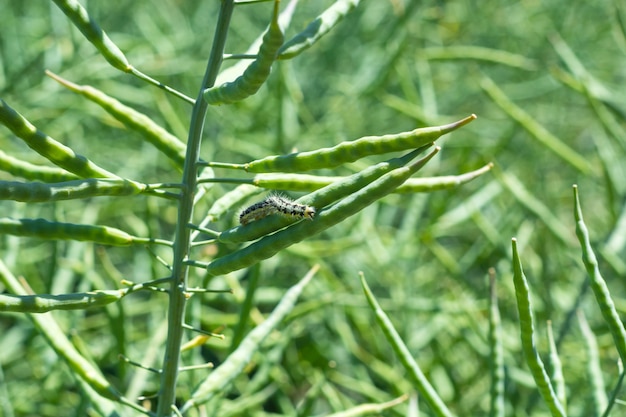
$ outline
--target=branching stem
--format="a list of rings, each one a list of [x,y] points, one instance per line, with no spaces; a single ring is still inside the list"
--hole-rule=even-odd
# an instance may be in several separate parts
[[[172,272],[173,279],[171,284],[168,317],[168,334],[161,381],[161,390],[157,413],[159,417],[171,416],[173,407],[175,403],[175,392],[178,373],[182,338],[184,330],[184,318],[187,296],[186,292],[188,272],[188,265],[183,261],[188,257],[190,246],[190,230],[187,226],[191,219],[195,192],[197,183],[197,166],[207,105],[202,96],[204,89],[213,86],[222,62],[227,33],[234,6],[234,0],[223,0],[221,5],[212,48],[202,85],[193,109],[188,138],[187,147],[178,212],[178,219],[175,239]]]

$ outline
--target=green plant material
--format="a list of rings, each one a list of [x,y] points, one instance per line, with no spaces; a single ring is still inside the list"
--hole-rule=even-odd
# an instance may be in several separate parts
[[[574,76],[576,80],[569,80],[559,77],[568,86],[584,94],[589,98],[595,98],[625,118],[626,114],[623,97],[616,95],[616,91],[608,88],[594,77],[585,67],[559,33],[555,32],[549,38],[551,44],[556,52]]]
[[[82,356],[78,352],[67,338],[64,332],[50,314],[28,314],[28,316],[58,355],[64,359],[71,369],[94,389],[100,395],[110,399],[121,400],[121,395],[102,375],[98,369]],[[14,294],[25,296],[28,295],[15,276],[13,276],[4,263],[0,259],[0,278],[5,286]]]
[[[284,173],[269,173],[265,174],[256,174],[249,182],[255,186],[271,190],[283,190],[304,192],[308,192],[320,189],[332,183],[343,180],[346,177],[334,176],[321,176],[306,174]]]
[[[347,410],[339,412],[325,415],[327,417],[354,417],[370,415],[380,415],[384,411],[388,409],[396,406],[406,401],[410,397],[406,394],[401,396],[390,401],[378,404],[377,403],[369,404],[363,404],[359,405]]]
[[[185,336],[186,307],[188,298],[187,285],[189,274],[189,267],[187,263],[191,246],[191,234],[189,226],[191,222],[197,190],[200,152],[208,104],[202,97],[203,90],[214,85],[222,61],[227,35],[235,5],[234,0],[223,0],[220,4],[210,55],[198,94],[198,98],[193,105],[187,140],[187,148],[181,181],[180,197],[178,201],[176,225],[172,255],[171,272],[172,281],[169,288],[168,321],[168,333],[160,378],[160,390],[157,411],[157,417],[168,417],[176,411],[177,385],[181,355],[182,341]]]
[[[400,158],[395,158],[367,168],[360,172],[344,178],[310,194],[302,197],[295,202],[315,207],[318,211],[330,204],[340,199],[355,193],[385,174],[390,172],[407,164],[426,148],[422,147]],[[219,242],[241,242],[253,240],[292,224],[294,220],[277,216],[271,216],[244,226],[239,226],[222,232],[219,236]],[[433,156],[429,155],[429,159]]]
[[[114,67],[125,72],[130,72],[131,66],[123,53],[93,19],[91,19],[86,10],[77,0],[52,0],[83,34],[89,42],[91,42],[107,61]]]
[[[62,294],[58,295],[43,294],[31,295],[16,295],[0,294],[0,311],[7,312],[43,313],[54,310],[73,310],[104,306],[119,300],[125,295],[125,292],[120,290],[99,290],[85,293]]]
[[[611,411],[613,407],[616,403],[620,403],[618,396],[624,381],[626,374],[623,367],[621,362],[618,362],[618,366],[619,376],[616,384],[609,401],[606,409],[602,415],[602,417],[608,417],[611,415]]]
[[[359,187],[357,192],[351,194],[343,200],[327,209],[323,210],[310,222],[302,222],[264,238],[240,251],[225,256],[212,261],[207,268],[208,274],[217,275],[231,271],[227,268],[240,269],[272,256],[279,251],[307,237],[318,233],[352,215],[391,192],[422,167],[435,155],[436,151],[426,157],[419,160],[407,167],[403,167],[392,170],[364,187]],[[328,189],[326,196],[344,190],[338,189]],[[305,205],[310,203],[303,199],[297,200]],[[254,233],[253,224],[246,226],[253,230],[249,233]],[[248,233],[248,237],[254,236]]]
[[[262,191],[256,187],[248,184],[242,184],[234,189],[224,194],[214,202],[208,212],[205,221],[202,223],[215,222],[221,218],[230,210],[243,204],[250,197],[258,194]]]
[[[517,243],[516,239],[512,239],[513,263],[514,281],[520,325],[520,334],[524,356],[532,374],[534,380],[540,393],[553,416],[565,417],[566,414],[554,390],[541,358],[537,350],[534,338],[535,332],[533,320],[530,293],[528,282],[523,272],[521,261],[517,249]]]
[[[490,293],[489,302],[489,330],[488,339],[490,351],[490,377],[491,381],[490,392],[490,417],[505,417],[504,391],[505,389],[504,381],[505,377],[504,368],[504,360],[501,317],[498,304],[496,278],[494,269],[490,269],[489,274]]]
[[[266,386],[256,392],[243,395],[235,400],[229,401],[223,398],[220,398],[219,414],[220,417],[238,417],[252,414],[255,412],[254,407],[262,407],[266,402],[271,401],[271,397],[278,392],[278,387],[274,383],[270,383]]]
[[[306,274],[304,278],[286,292],[277,306],[264,322],[253,329],[241,342],[222,364],[213,371],[208,376],[193,392],[190,398],[179,411],[183,414],[191,408],[207,402],[226,388],[236,377],[240,375],[245,366],[250,362],[253,354],[259,350],[260,345],[269,333],[273,331],[292,310],[302,291],[318,270],[320,266],[316,265]]]
[[[0,200],[11,200],[23,202],[43,202],[80,199],[101,196],[127,196],[139,194],[149,189],[147,185],[128,180],[120,179],[87,179],[56,183],[45,183],[35,182],[27,183],[11,181],[0,181]]]
[[[13,218],[0,218],[0,234],[8,234],[12,235],[34,237],[52,240],[66,240],[89,241],[99,244],[115,246],[127,246],[135,244],[151,244],[149,243],[171,246],[173,243],[160,239],[144,238],[133,236],[119,229],[106,226],[78,224],[71,223],[51,222],[44,219],[14,219]]]
[[[590,279],[592,289],[605,321],[610,329],[617,350],[621,359],[622,363],[626,363],[626,331],[618,313],[606,283],[600,272],[595,254],[591,245],[587,228],[584,222],[583,216],[578,194],[578,189],[575,184],[573,188],[575,204],[574,211],[574,216],[576,223],[576,234],[580,243],[582,251],[582,259]]]
[[[591,106],[599,120],[607,130],[614,136],[624,131],[624,130],[615,119],[613,114],[607,111],[607,108],[618,114],[622,119],[626,118],[626,108],[623,108],[623,102],[611,92],[602,84],[594,79],[591,75],[587,73],[581,63],[577,62],[585,72],[582,74],[572,74],[558,67],[554,67],[550,69],[550,75],[566,86],[575,91],[586,96]],[[576,59],[574,55],[571,56]]]
[[[513,119],[516,121],[525,129],[542,145],[549,149],[558,157],[562,159],[582,173],[588,175],[594,174],[594,170],[590,164],[586,159],[541,125],[534,118],[512,102],[504,93],[490,78],[483,76],[481,82],[481,86],[488,94],[493,101]]]
[[[93,87],[84,85],[79,85],[71,82],[49,71],[45,71],[47,75],[68,89],[85,97],[91,101],[97,104],[125,126],[130,129],[137,132],[146,140],[166,156],[173,161],[178,168],[182,169],[185,159],[186,145],[178,138],[154,122],[151,118],[107,95],[103,92]]]
[[[623,206],[621,212],[615,222],[614,227],[609,236],[605,245],[604,250],[605,253],[609,253],[614,256],[619,256],[620,251],[626,246],[626,206]]]
[[[147,410],[122,396],[115,387],[106,380],[98,368],[82,355],[79,352],[66,336],[64,332],[50,313],[41,314],[26,314],[57,355],[65,361],[76,377],[89,386],[100,398],[97,403],[102,406],[106,404],[107,408],[111,408],[112,404],[99,400],[103,398],[113,400],[143,414],[148,414]],[[16,295],[23,296],[28,296],[27,292],[17,279],[0,259],[0,280],[9,291]],[[87,395],[94,395],[91,391]]]
[[[277,190],[307,192],[315,191],[328,185],[343,180],[348,177],[334,176],[324,176],[305,174],[273,173],[257,174],[251,179],[237,179],[232,181],[243,182],[269,190]],[[429,192],[456,188],[470,181],[487,172],[493,168],[493,163],[490,163],[478,169],[464,174],[456,175],[421,178],[412,178],[393,192],[397,193],[410,193]],[[218,179],[212,179],[208,181],[223,182]]]
[[[623,44],[626,44],[626,9],[622,3],[617,0],[614,0],[613,3],[615,10],[615,16],[617,25],[619,29],[621,39]]]
[[[246,69],[243,74],[233,81],[214,87],[209,88],[204,91],[203,95],[206,102],[212,105],[221,104],[230,104],[244,99],[255,94],[268,78],[270,74],[272,65],[276,59],[278,51],[284,40],[283,32],[278,22],[280,0],[275,0],[272,18],[268,31],[263,38],[263,42],[259,50],[257,57]]]
[[[343,142],[331,148],[322,148],[314,151],[298,152],[287,155],[272,156],[253,161],[242,166],[233,166],[233,168],[242,168],[249,172],[259,173],[264,172],[300,172],[314,169],[331,168],[369,156],[418,148],[433,142],[441,136],[451,132],[467,124],[476,119],[474,114],[461,120],[445,125],[433,127],[419,128],[411,131],[381,136],[367,136],[353,141]]]
[[[552,369],[551,376],[551,380],[554,385],[556,394],[559,401],[565,409],[567,406],[565,381],[564,379],[562,363],[558,354],[557,346],[556,345],[553,334],[551,321],[547,321],[547,332],[549,347],[549,353],[550,365]]]
[[[0,121],[12,131],[15,135],[23,140],[28,146],[47,159],[56,165],[80,177],[87,178],[91,177],[98,178],[117,178],[116,175],[98,166],[86,158],[77,154],[71,149],[55,140],[39,130],[26,119],[7,104],[4,100],[0,99]]]
[[[30,180],[36,180],[46,182],[62,182],[75,180],[79,178],[79,177],[65,170],[53,167],[48,167],[29,163],[13,157],[0,150],[0,170],[7,172],[14,176]]]
[[[238,251],[213,260],[209,264],[195,263],[196,266],[206,267],[208,275],[220,275],[253,265],[260,261],[271,257],[280,251],[304,239],[321,232],[363,209],[391,192],[422,167],[430,158],[426,158],[415,162],[407,167],[398,168],[384,175],[355,193],[349,196],[330,207],[319,212],[312,221],[301,222],[263,238],[256,242]]]
[[[516,177],[501,170],[494,170],[494,175],[497,180],[507,188],[520,203],[537,216],[552,234],[565,244],[569,245],[571,241],[571,232],[563,224],[552,212],[547,206],[529,192],[526,188]]]
[[[260,270],[258,266],[252,269],[246,290],[245,299],[241,305],[239,317],[236,328],[235,327],[230,347],[230,353],[238,347],[242,340],[249,323],[250,314],[254,306],[253,304],[255,295],[259,286],[260,276]]]
[[[125,55],[100,27],[96,21],[90,17],[86,9],[77,0],[53,0],[55,3],[72,22],[88,41],[93,44],[100,53],[113,67],[126,73],[130,73],[139,78],[164,90],[192,104],[194,100],[140,72],[129,63]]]
[[[247,50],[242,54],[225,54],[223,58],[224,60],[231,59],[238,59],[238,62],[231,66],[222,70],[216,78],[215,85],[220,85],[230,80],[234,80],[242,74],[249,65],[245,58],[251,57],[254,58],[259,54],[259,49],[263,42],[263,38],[272,22],[270,22],[267,29],[251,43]],[[298,0],[291,0],[280,14],[278,18],[278,24],[284,33],[290,25],[298,4]],[[244,3],[238,1],[236,5],[248,4],[248,2]]]
[[[102,396],[87,383],[80,378],[74,377],[81,391],[82,399],[89,402],[90,412],[95,415],[106,417],[116,417],[122,415],[118,410],[118,404],[114,401]],[[135,404],[129,408],[124,409],[123,417],[134,417],[146,415],[150,415],[148,411],[144,409],[137,410]],[[130,395],[125,398],[132,398]]]
[[[586,319],[583,311],[579,309],[577,312],[579,327],[585,344],[587,355],[587,370],[590,386],[590,390],[593,400],[594,416],[601,416],[608,407],[608,401],[605,389],[604,379],[603,379],[598,346],[596,337],[589,325]]]
[[[278,59],[290,59],[298,55],[310,47],[326,34],[346,16],[350,12],[359,5],[360,0],[337,0],[334,4],[327,9],[309,24],[306,28],[284,44],[278,52]]]
[[[381,328],[387,341],[390,345],[406,371],[408,377],[420,394],[426,401],[435,415],[442,417],[449,417],[454,416],[446,406],[433,387],[429,382],[414,359],[405,343],[397,332],[387,314],[383,311],[378,302],[372,293],[366,281],[363,272],[359,274],[362,287],[368,302],[373,312],[375,313],[376,321]]]
[[[427,47],[420,50],[420,58],[428,60],[475,60],[491,62],[500,64],[515,68],[519,68],[531,71],[536,69],[537,65],[536,61],[519,54],[514,54],[507,51],[472,45],[462,45],[461,46]]]
[[[419,193],[453,189],[465,184],[484,174],[493,168],[493,163],[490,163],[476,170],[462,174],[457,175],[441,176],[421,178],[412,178],[408,180],[401,186],[394,192],[403,194],[408,193]]]

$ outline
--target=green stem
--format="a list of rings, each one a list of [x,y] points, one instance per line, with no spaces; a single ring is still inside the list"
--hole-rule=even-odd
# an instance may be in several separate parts
[[[193,108],[188,139],[179,205],[177,226],[175,240],[172,273],[173,278],[170,289],[170,299],[168,315],[168,335],[161,379],[161,390],[157,413],[159,417],[171,416],[175,401],[176,383],[179,370],[179,363],[183,331],[184,315],[187,297],[186,292],[188,272],[188,266],[184,261],[188,256],[190,245],[190,230],[187,226],[191,219],[194,198],[197,182],[197,166],[206,111],[208,106],[201,96],[204,89],[211,87],[214,83],[220,68],[229,25],[234,7],[234,0],[223,0],[221,6],[210,56],[201,88]]]

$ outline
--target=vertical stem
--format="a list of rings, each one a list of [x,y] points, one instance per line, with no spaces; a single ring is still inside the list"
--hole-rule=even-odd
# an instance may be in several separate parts
[[[234,6],[234,0],[222,0],[221,6],[210,56],[204,78],[193,109],[191,118],[178,212],[177,226],[175,238],[172,276],[173,278],[169,293],[170,298],[168,316],[168,335],[165,354],[163,362],[159,400],[157,412],[158,417],[171,416],[176,397],[176,389],[183,332],[184,315],[187,297],[186,293],[188,272],[188,268],[185,262],[189,253],[190,241],[190,230],[187,226],[192,217],[194,196],[196,191],[197,179],[197,166],[207,105],[202,96],[204,89],[213,86],[222,62],[227,33]]]

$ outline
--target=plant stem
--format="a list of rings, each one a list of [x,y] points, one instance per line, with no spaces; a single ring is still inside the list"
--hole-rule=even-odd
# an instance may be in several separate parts
[[[188,267],[185,261],[189,252],[190,244],[190,230],[187,226],[191,219],[197,182],[197,166],[207,105],[202,96],[204,89],[213,86],[222,62],[227,33],[234,6],[234,0],[223,0],[221,6],[210,56],[204,78],[195,103],[190,124],[178,211],[178,217],[174,248],[172,275],[173,279],[170,288],[170,298],[168,316],[168,334],[161,381],[160,395],[157,413],[159,417],[171,416],[175,402],[176,385],[179,368],[180,351],[184,329],[184,316],[187,297],[186,292],[187,287]]]

